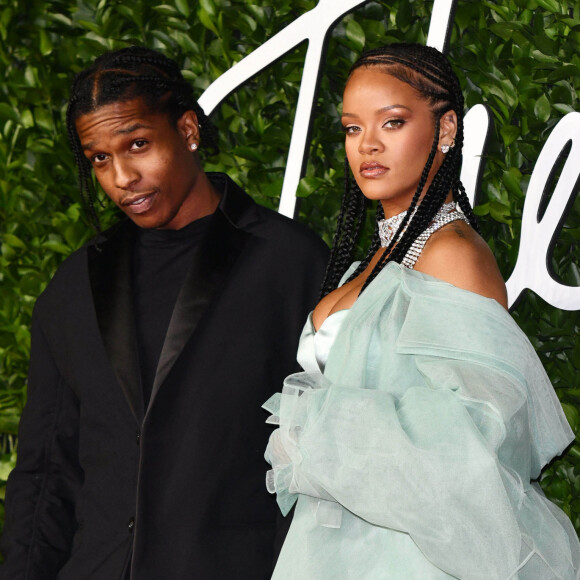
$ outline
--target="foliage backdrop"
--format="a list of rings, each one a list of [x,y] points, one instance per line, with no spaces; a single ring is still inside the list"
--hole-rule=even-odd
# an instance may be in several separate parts
[[[154,47],[177,59],[199,94],[222,73],[315,4],[316,0],[277,0],[275,9],[264,0],[166,0],[165,5],[151,0],[0,0],[0,449],[0,500],[4,489],[3,484],[15,460],[18,419],[24,403],[31,311],[35,300],[62,260],[92,235],[80,208],[75,171],[64,128],[64,113],[71,77],[104,51],[135,43]],[[485,102],[493,111],[494,127],[487,151],[485,175],[477,209],[486,238],[494,251],[505,279],[510,275],[517,255],[523,203],[531,171],[548,134],[565,113],[579,109],[576,87],[580,87],[580,0],[507,0],[501,3],[482,0],[459,0],[452,34],[450,56],[463,85],[467,106]],[[317,101],[307,168],[299,187],[300,217],[330,243],[342,189],[343,150],[339,119],[340,97],[347,70],[363,47],[401,40],[425,42],[433,3],[425,0],[371,1],[342,19],[331,33]],[[304,42],[227,99],[213,117],[221,136],[222,153],[206,160],[206,169],[225,170],[262,204],[277,207],[306,48]],[[548,496],[566,511],[580,531],[580,343],[576,341],[579,314],[558,311],[528,292],[513,314],[539,352],[578,439],[565,456],[544,471],[541,482]],[[563,227],[551,259],[553,269],[566,284],[579,285],[580,203],[577,198]],[[105,222],[114,219],[114,212],[104,201]]]

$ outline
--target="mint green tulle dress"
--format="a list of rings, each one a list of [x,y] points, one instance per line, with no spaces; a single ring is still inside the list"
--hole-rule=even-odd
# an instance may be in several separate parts
[[[294,517],[274,572],[274,580],[446,580],[571,580],[580,578],[580,546],[572,525],[563,512],[546,499],[535,482],[542,468],[574,439],[552,387],[530,343],[499,303],[390,262],[349,310],[336,313],[315,333],[309,318],[299,346],[299,360],[305,372],[287,377],[282,391],[263,406],[273,414],[269,421],[278,425],[265,453],[273,467],[266,479],[285,515],[296,501]]]

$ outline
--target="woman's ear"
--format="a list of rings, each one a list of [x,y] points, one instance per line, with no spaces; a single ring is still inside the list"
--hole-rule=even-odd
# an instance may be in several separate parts
[[[455,138],[457,131],[457,116],[454,110],[448,110],[442,117],[440,121],[439,143],[438,147],[441,151],[446,152],[455,145]]]
[[[188,110],[177,120],[177,129],[184,140],[187,148],[191,151],[195,151],[199,148],[200,137],[199,124],[197,116],[195,112],[191,110]]]

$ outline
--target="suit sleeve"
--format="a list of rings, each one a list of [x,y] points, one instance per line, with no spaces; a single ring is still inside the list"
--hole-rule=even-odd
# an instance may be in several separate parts
[[[16,466],[7,482],[5,526],[1,544],[5,562],[0,568],[0,580],[24,579],[29,580],[54,578],[68,558],[75,529],[75,499],[83,477],[78,456],[78,438],[79,406],[77,397],[64,380],[57,367],[35,311],[32,326],[32,342],[28,381],[28,400],[23,413],[19,429],[18,457]]]

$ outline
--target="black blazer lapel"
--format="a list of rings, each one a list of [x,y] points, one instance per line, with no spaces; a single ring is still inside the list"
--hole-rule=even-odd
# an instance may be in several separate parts
[[[159,361],[151,398],[151,405],[161,385],[165,380],[179,355],[194,332],[207,307],[216,297],[225,284],[229,273],[241,252],[244,245],[250,234],[238,229],[218,210],[214,214],[210,228],[207,234],[195,250],[191,268],[186,277],[177,299]]]
[[[143,422],[144,408],[140,374],[133,307],[132,286],[132,251],[134,232],[132,224],[125,222],[114,230],[107,240],[88,247],[88,259],[89,273],[97,319],[106,352],[129,405],[139,425]]]

